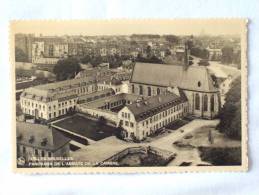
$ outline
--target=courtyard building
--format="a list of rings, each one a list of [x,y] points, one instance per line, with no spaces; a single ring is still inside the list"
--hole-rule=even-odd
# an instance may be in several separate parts
[[[131,139],[136,139],[141,140],[154,133],[158,130],[173,122],[182,118],[188,114],[188,102],[186,97],[182,92],[180,97],[174,93],[166,92],[166,93],[155,96],[145,99],[139,99],[133,103],[128,105],[125,105],[123,109],[118,112],[118,116],[119,126],[126,130],[126,133],[125,137]]]

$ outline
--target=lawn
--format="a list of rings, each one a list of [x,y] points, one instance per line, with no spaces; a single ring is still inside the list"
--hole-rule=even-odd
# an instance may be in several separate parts
[[[115,134],[116,130],[116,128],[109,126],[105,124],[100,124],[99,122],[95,121],[92,120],[79,115],[75,115],[71,117],[55,123],[52,124],[54,125],[63,128],[67,130],[83,136],[92,140],[97,141],[113,135]]]

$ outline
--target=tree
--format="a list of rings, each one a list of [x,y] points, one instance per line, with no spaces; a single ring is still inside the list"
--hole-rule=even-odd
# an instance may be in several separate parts
[[[99,55],[97,56],[96,56],[90,60],[90,64],[94,67],[96,67],[100,64],[103,63],[103,60],[101,56]]]
[[[89,55],[86,55],[80,59],[81,63],[85,64],[89,63],[91,58],[90,57]]]
[[[151,58],[152,54],[152,49],[150,45],[148,45],[146,49],[147,58]]]
[[[165,39],[170,43],[173,44],[177,44],[179,41],[179,37],[178,37],[174,35],[165,35]]]
[[[206,59],[208,59],[209,55],[209,53],[207,49],[197,47],[193,47],[192,49],[191,47],[191,53],[190,51],[191,55],[195,56],[199,58]]]
[[[232,87],[226,95],[226,102],[221,110],[219,115],[220,121],[219,125],[218,126],[219,131],[223,133],[227,136],[233,139],[237,139],[240,140],[241,138],[241,77],[239,77],[232,83]]]
[[[122,66],[123,62],[122,64],[122,59],[119,55],[115,54],[114,56],[109,56],[107,60],[108,64],[109,62],[110,68],[117,68],[121,66]]]
[[[204,59],[201,60],[197,63],[201,66],[208,66],[209,64],[208,60],[202,60]]]
[[[230,64],[233,63],[234,54],[233,49],[233,47],[226,46],[222,48],[222,57],[221,59],[222,63],[226,64]]]
[[[162,63],[164,63],[163,60],[160,59],[154,55],[150,58],[145,58],[140,54],[139,53],[136,59],[136,62],[152,63],[164,64]]]
[[[28,55],[21,49],[17,47],[15,47],[15,61],[18,62],[27,62],[28,60]]]
[[[60,81],[68,79],[74,78],[77,73],[81,71],[81,68],[77,59],[72,57],[70,57],[68,58],[59,60],[55,66],[54,67],[53,71],[56,76],[57,80]]]

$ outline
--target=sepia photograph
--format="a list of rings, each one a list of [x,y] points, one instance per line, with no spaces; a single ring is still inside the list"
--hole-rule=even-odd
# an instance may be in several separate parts
[[[244,171],[248,170],[247,138],[247,19],[214,19],[208,20],[189,19],[179,20],[97,20],[39,21],[35,20],[15,21],[10,22],[10,46],[12,67],[13,96],[13,164],[16,172],[71,172],[89,173],[94,172],[113,172],[117,173],[136,172],[234,171]]]

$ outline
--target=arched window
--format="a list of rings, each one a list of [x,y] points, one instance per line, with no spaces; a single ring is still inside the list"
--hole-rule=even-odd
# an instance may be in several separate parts
[[[135,93],[134,84],[132,86],[132,93],[134,94]]]
[[[143,95],[143,86],[141,85],[139,85],[139,94],[142,95]]]
[[[160,88],[157,88],[157,95],[160,95]]]
[[[148,96],[151,96],[151,87],[146,88],[148,89]]]
[[[204,111],[208,111],[208,96],[206,95],[204,96],[203,105],[203,109]]]
[[[210,99],[210,103],[211,105],[210,104],[211,110],[212,111],[214,111],[214,95],[212,95]]]
[[[198,93],[195,95],[195,108],[196,110],[200,110],[200,97]]]

